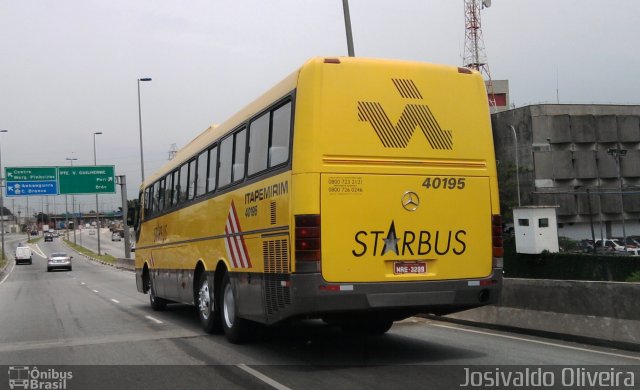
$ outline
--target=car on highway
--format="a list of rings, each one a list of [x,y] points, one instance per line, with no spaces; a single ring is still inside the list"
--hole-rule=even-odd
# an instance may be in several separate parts
[[[32,264],[32,253],[31,248],[27,246],[19,245],[16,249],[15,256],[14,256],[16,264],[24,263],[31,264]]]
[[[73,257],[61,252],[56,252],[51,254],[48,258],[47,263],[47,273],[54,269],[68,269],[70,272],[72,269],[72,264],[71,260]]]
[[[52,233],[45,233],[44,236],[44,240],[45,242],[49,241],[53,241],[54,236],[53,235]]]
[[[111,239],[113,241],[121,241],[121,237],[119,233],[115,232],[117,233],[113,233]]]

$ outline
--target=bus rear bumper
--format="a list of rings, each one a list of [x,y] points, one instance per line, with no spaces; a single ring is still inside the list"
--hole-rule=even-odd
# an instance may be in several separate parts
[[[297,316],[319,316],[340,312],[359,312],[382,311],[415,314],[420,313],[447,314],[498,302],[502,285],[502,269],[495,269],[489,277],[478,279],[389,283],[327,283],[320,274],[291,274],[291,306],[282,308],[288,313],[282,317]]]

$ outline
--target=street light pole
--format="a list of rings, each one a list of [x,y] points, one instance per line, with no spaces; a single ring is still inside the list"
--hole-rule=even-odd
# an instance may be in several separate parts
[[[74,242],[74,246],[77,242],[76,237],[77,221],[76,223],[75,212],[75,197],[76,196],[72,195],[72,210],[74,227],[73,230]],[[79,160],[76,158],[66,158],[67,161],[70,161],[70,165],[73,166],[73,161]],[[67,240],[68,238],[68,221],[67,223]]]
[[[518,159],[519,161],[518,152],[518,143],[517,134],[515,129],[513,125],[510,125],[511,130],[512,129],[514,137],[515,153],[516,174],[517,194],[518,206],[521,206],[520,190],[519,175],[519,164]]]
[[[140,149],[141,172],[141,182],[144,182],[145,177],[144,172],[143,146],[142,127],[141,114],[141,110],[140,87],[140,82],[152,81],[152,78],[139,78],[137,83],[138,87],[138,95],[139,117],[139,127]]]
[[[98,254],[100,257],[101,253],[101,241],[100,236],[101,228],[99,216],[99,210],[98,195],[96,192],[95,196],[96,202],[96,224],[98,244]],[[94,162],[94,166],[97,166],[96,143],[96,136],[99,135],[104,134],[101,132],[94,132],[93,135],[93,142]]]
[[[0,222],[1,236],[2,254],[1,256],[2,260],[5,260],[5,240],[4,219],[4,191],[3,187],[5,187],[3,175],[3,171],[1,159],[1,143],[0,145]],[[8,130],[1,129],[0,133],[7,133]]]
[[[350,57],[355,57],[354,50],[351,23],[350,16],[348,0],[343,0],[343,10],[345,23],[346,37],[347,37],[348,55]]]

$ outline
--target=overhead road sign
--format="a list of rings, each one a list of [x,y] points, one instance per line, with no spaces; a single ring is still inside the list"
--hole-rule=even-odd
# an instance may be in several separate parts
[[[59,194],[88,194],[115,193],[115,168],[112,166],[80,166],[58,167]]]
[[[5,167],[6,189],[6,196],[11,197],[51,195],[58,195],[57,175],[57,171],[56,167]]]
[[[70,195],[81,194],[90,194],[115,193],[115,169],[113,165],[106,166],[83,166],[61,167],[5,167],[6,189],[6,197],[13,197],[66,194]]]
[[[7,188],[6,192],[8,197],[15,196],[55,195],[57,195],[57,182],[55,181],[31,181],[11,182],[7,182]]]
[[[39,181],[57,181],[57,171],[56,167],[5,167],[5,177],[7,182],[30,181],[28,182]]]

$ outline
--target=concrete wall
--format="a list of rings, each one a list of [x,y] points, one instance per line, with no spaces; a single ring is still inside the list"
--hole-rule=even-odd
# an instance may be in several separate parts
[[[519,279],[505,279],[501,299],[499,304],[466,311],[446,316],[455,319],[550,332],[622,343],[640,344],[640,311],[637,306],[640,301],[640,283],[595,282]]]

